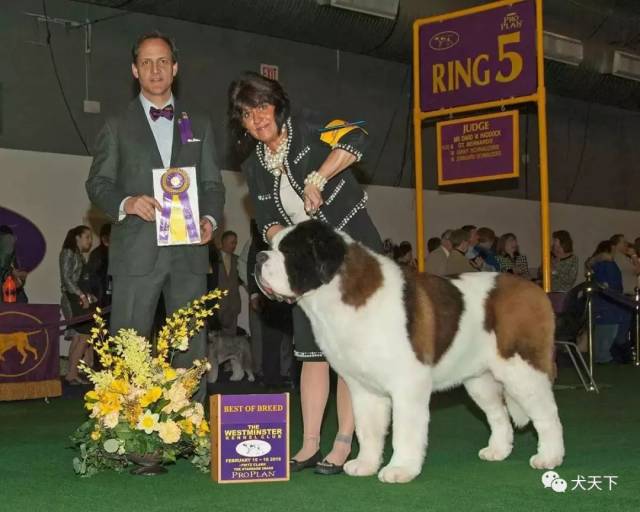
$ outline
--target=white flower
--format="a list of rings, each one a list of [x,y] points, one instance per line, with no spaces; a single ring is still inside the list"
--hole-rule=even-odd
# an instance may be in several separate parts
[[[146,434],[151,434],[155,430],[157,430],[157,427],[159,418],[159,414],[155,413],[151,413],[150,409],[146,409],[143,415],[140,416],[136,428],[140,430],[144,430]]]
[[[119,412],[115,411],[104,416],[103,421],[105,427],[112,429],[118,424],[119,420]]]
[[[159,424],[158,427],[158,431],[159,435],[163,442],[169,444],[176,443],[180,438],[181,432],[179,426],[172,419],[167,421]]]

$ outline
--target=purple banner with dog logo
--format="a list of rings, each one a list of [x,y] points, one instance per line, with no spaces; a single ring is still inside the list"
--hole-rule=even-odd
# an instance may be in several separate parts
[[[279,394],[227,395],[216,395],[211,397],[212,467],[212,478],[219,483],[234,483],[289,480],[289,394]]]
[[[59,375],[59,339],[60,309],[58,305],[14,304],[0,304],[0,400],[20,400],[36,398],[60,396],[62,391]]]
[[[500,5],[487,10],[473,9],[467,14],[447,19],[436,19],[426,22],[419,27],[420,103],[421,111],[425,112],[465,105],[471,105],[498,100],[531,95],[537,90],[536,35],[536,13],[534,0],[524,1]]]

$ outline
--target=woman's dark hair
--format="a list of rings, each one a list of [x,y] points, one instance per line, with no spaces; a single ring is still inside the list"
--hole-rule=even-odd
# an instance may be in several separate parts
[[[280,83],[254,72],[244,72],[240,78],[231,83],[228,93],[228,122],[235,153],[245,158],[255,146],[256,141],[248,135],[242,124],[242,116],[244,109],[253,108],[265,103],[275,106],[275,119],[279,134],[285,122],[290,115],[290,102],[287,94]]]
[[[614,244],[611,240],[605,240],[600,242],[599,242],[593,254],[593,258],[594,257],[603,253],[610,254],[613,252]]]
[[[497,244],[497,251],[496,249],[497,254],[503,256],[507,256],[506,249],[506,243],[511,239],[516,240],[517,243],[517,236],[513,233],[505,233],[499,237]],[[519,251],[517,248],[513,256],[519,256]]]
[[[135,64],[137,63],[137,59],[141,45],[146,41],[152,39],[160,39],[166,43],[169,47],[172,55],[172,59],[174,63],[178,61],[178,51],[176,47],[175,43],[172,38],[158,31],[154,31],[149,33],[144,34],[139,37],[134,44],[131,51],[132,57],[132,63]]]
[[[71,250],[75,252],[79,252],[76,237],[80,236],[86,231],[90,230],[90,228],[84,225],[79,225],[69,230],[64,240],[62,248]]]
[[[561,230],[553,232],[552,237],[558,240],[560,245],[565,253],[573,253],[573,242],[571,236],[568,231],[564,230]]]

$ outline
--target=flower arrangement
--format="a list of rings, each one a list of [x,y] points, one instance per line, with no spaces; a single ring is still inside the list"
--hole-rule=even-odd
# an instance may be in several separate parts
[[[208,470],[210,459],[210,447],[209,430],[202,404],[191,401],[203,375],[210,367],[206,360],[196,360],[190,369],[173,369],[171,361],[176,350],[185,351],[188,347],[189,339],[204,327],[205,321],[219,306],[218,302],[208,307],[209,302],[218,300],[226,293],[216,289],[195,300],[166,319],[157,339],[155,356],[152,351],[151,343],[131,329],[122,329],[114,336],[109,336],[99,309],[94,317],[95,322],[90,341],[103,368],[96,372],[84,364],[81,369],[95,387],[84,396],[85,408],[90,411],[88,420],[81,425],[70,438],[80,452],[80,456],[73,459],[73,466],[76,473],[82,476],[91,476],[104,468],[121,471],[137,458],[151,455],[164,463],[173,462],[179,457],[190,457],[193,464],[204,472]]]

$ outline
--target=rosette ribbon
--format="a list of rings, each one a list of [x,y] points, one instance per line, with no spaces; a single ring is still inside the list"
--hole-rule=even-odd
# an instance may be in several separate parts
[[[189,175],[181,168],[170,168],[161,176],[161,185],[163,192],[163,201],[160,220],[159,235],[160,242],[168,243],[170,238],[173,243],[185,242],[194,243],[199,242],[199,235],[190,202],[188,192],[190,184]]]

